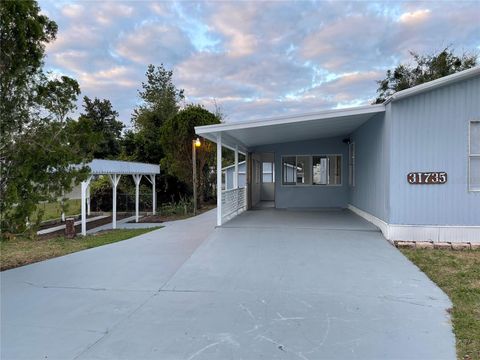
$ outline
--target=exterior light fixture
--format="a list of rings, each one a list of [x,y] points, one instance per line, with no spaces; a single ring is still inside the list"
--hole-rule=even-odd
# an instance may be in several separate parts
[[[201,145],[200,138],[199,140],[198,136],[195,142],[195,147],[200,147]]]

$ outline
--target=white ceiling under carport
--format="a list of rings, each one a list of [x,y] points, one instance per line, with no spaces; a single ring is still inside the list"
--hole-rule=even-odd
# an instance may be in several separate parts
[[[338,109],[294,116],[267,119],[197,127],[195,129],[197,134],[215,142],[218,134],[222,134],[222,145],[233,149],[236,145],[244,151],[257,146],[279,143],[308,140],[348,135],[378,113],[385,112],[385,106],[381,104],[344,109]]]

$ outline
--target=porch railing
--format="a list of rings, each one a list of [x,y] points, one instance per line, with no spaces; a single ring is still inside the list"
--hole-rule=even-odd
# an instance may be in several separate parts
[[[246,187],[242,187],[244,188],[239,188],[222,191],[222,223],[223,223],[229,220],[246,210]]]

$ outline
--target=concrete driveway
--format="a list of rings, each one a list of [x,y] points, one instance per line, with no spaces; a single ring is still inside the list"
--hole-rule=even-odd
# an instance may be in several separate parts
[[[129,240],[2,273],[1,359],[330,359],[455,359],[454,338],[446,309],[452,305],[446,295],[384,239],[375,227],[348,211],[310,212],[269,210],[249,211],[214,230],[215,212],[209,212],[196,218],[169,224],[166,228]]]

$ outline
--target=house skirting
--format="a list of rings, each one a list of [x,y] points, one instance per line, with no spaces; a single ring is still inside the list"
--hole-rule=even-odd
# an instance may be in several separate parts
[[[480,243],[480,226],[452,226],[430,225],[409,225],[389,224],[377,217],[354,206],[349,203],[348,209],[375,225],[380,229],[386,239],[392,241],[414,241],[421,242],[425,241],[442,242],[461,242]]]

